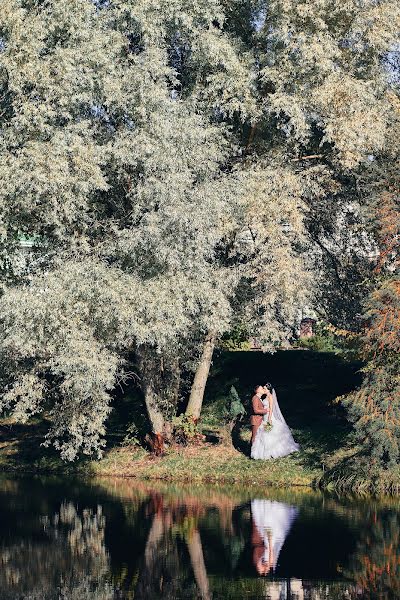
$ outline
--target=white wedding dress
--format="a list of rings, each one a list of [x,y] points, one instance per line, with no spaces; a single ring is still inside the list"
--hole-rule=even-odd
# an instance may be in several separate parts
[[[294,440],[290,430],[280,410],[275,390],[272,391],[273,399],[273,406],[271,418],[272,428],[264,430],[264,424],[268,422],[268,415],[263,415],[263,422],[257,431],[256,435],[251,448],[251,458],[256,459],[266,459],[283,457],[300,450],[299,446]],[[268,400],[262,400],[264,407],[268,407]]]
[[[260,499],[255,499],[251,501],[251,513],[253,521],[263,542],[264,548],[263,558],[267,562],[272,554],[272,562],[271,567],[274,572],[277,567],[278,558],[286,538],[294,521],[298,515],[298,510],[296,507],[279,502]]]

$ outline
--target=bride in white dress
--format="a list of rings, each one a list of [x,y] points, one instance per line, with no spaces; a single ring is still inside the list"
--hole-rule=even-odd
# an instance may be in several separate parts
[[[263,421],[258,429],[251,448],[251,458],[256,459],[266,459],[283,457],[300,450],[299,446],[294,440],[290,430],[280,410],[277,398],[275,391],[269,383],[263,388],[267,395],[266,400],[261,400],[265,408],[270,407],[270,413],[263,415]]]

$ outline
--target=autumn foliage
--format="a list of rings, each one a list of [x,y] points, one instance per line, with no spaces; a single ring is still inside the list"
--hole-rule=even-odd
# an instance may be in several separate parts
[[[361,388],[347,397],[345,403],[354,426],[357,439],[361,447],[361,454],[368,459],[369,467],[388,467],[397,464],[400,459],[400,286],[399,263],[400,227],[399,196],[396,190],[382,195],[377,211],[378,237],[380,250],[376,268],[376,286],[368,297],[365,316],[366,320],[366,327],[363,337],[364,356],[367,362],[364,371],[365,376]]]

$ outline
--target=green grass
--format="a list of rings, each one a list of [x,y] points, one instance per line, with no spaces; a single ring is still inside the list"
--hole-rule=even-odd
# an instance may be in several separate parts
[[[201,425],[207,440],[204,444],[194,447],[170,447],[162,458],[153,457],[141,447],[121,445],[129,423],[134,421],[139,431],[146,427],[143,408],[137,395],[130,391],[115,401],[115,409],[108,425],[107,448],[102,460],[81,459],[73,463],[64,463],[52,448],[46,449],[41,445],[48,427],[46,420],[34,419],[26,425],[13,424],[6,420],[0,421],[0,470],[16,473],[80,474],[100,476],[135,477],[173,482],[206,482],[231,483],[281,487],[294,486],[319,486],[329,490],[365,492],[400,493],[400,468],[376,472],[367,467],[363,469],[357,458],[357,448],[352,447],[349,427],[342,409],[334,402],[335,398],[355,388],[360,382],[360,363],[350,362],[332,353],[324,353],[305,350],[291,350],[269,355],[258,352],[222,352],[216,355],[207,387]],[[283,459],[264,461],[254,461],[249,458],[250,446],[250,430],[248,417],[244,418],[230,440],[224,427],[224,412],[227,407],[229,388],[234,384],[244,404],[249,405],[252,389],[256,383],[264,383],[268,380],[275,386],[283,413],[301,448],[300,452]]]
[[[37,438],[28,436],[23,442],[14,441],[0,447],[0,470],[18,473],[30,472],[37,473],[51,473],[67,475],[78,473],[85,475],[135,477],[168,481],[198,482],[240,483],[279,486],[298,485],[309,486],[322,474],[319,468],[312,468],[306,452],[274,461],[253,461],[231,445],[208,443],[199,446],[183,448],[179,447],[169,448],[165,456],[157,458],[152,456],[144,449],[135,447],[115,447],[106,452],[104,458],[99,461],[82,460],[76,463],[65,463],[51,450],[44,451],[37,448]],[[244,431],[244,438],[248,437],[249,432]]]
[[[320,476],[320,471],[305,465],[300,457],[288,457],[273,461],[253,461],[232,447],[208,445],[190,448],[169,450],[165,456],[161,458],[150,457],[143,451],[135,452],[128,448],[122,449],[114,449],[102,460],[92,465],[95,474],[101,476],[112,476],[119,475],[139,477],[145,479],[156,479],[166,481],[236,483],[280,486],[299,485],[307,486],[312,485],[313,481]]]
[[[27,425],[0,424],[0,469],[8,471],[69,474],[73,472],[97,475],[135,477],[172,481],[214,481],[224,483],[255,483],[282,487],[293,485],[309,486],[323,480],[325,470],[334,464],[336,455],[341,452],[348,436],[349,429],[341,409],[332,402],[336,397],[354,388],[359,382],[359,364],[347,362],[331,353],[320,353],[304,350],[291,350],[269,355],[258,352],[222,352],[216,355],[207,388],[202,421],[202,426],[209,442],[197,447],[171,447],[163,458],[153,458],[143,448],[121,446],[128,422],[137,417],[139,423],[143,423],[143,413],[132,400],[132,395],[127,394],[116,402],[116,408],[109,426],[108,447],[103,459],[99,461],[82,460],[71,464],[63,463],[54,451],[40,446],[47,426],[46,422],[36,420]],[[246,417],[236,429],[231,442],[221,435],[224,411],[230,386],[235,385],[244,404],[249,404],[252,389],[256,383],[263,383],[270,380],[276,388],[282,410],[301,448],[299,453],[282,459],[267,461],[254,461],[249,458],[250,427]]]

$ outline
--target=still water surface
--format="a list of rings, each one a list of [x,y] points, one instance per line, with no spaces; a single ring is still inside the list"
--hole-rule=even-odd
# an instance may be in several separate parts
[[[52,479],[4,479],[0,480],[0,600],[108,600],[125,599],[243,599],[268,598],[272,600],[392,598],[400,598],[400,499],[351,499],[331,497],[310,491],[277,491],[212,486],[208,487],[181,487],[127,480],[71,481]]]

